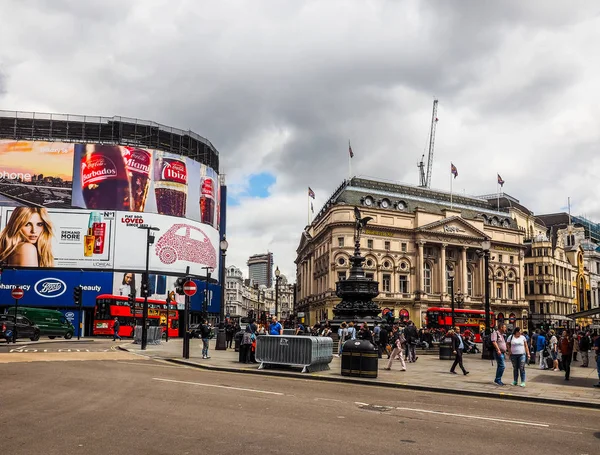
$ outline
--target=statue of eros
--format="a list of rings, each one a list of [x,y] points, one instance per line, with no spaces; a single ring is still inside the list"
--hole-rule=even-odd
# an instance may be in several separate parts
[[[356,244],[360,244],[360,239],[362,231],[364,230],[368,222],[372,220],[372,217],[367,217],[361,218],[361,214],[358,208],[354,206],[354,213],[356,221],[355,222],[355,231],[354,240]]]

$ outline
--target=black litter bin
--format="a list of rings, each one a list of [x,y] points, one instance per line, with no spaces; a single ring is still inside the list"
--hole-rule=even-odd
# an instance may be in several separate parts
[[[452,346],[452,339],[449,337],[445,337],[440,341],[439,346],[439,360],[454,360],[454,356]]]
[[[369,378],[376,378],[378,375],[378,348],[370,342],[366,340],[357,340],[346,341],[343,346],[341,366],[341,374],[344,376],[349,376]]]
[[[241,341],[243,336],[244,331],[238,331],[234,336],[234,342],[235,352],[239,352],[240,348]]]

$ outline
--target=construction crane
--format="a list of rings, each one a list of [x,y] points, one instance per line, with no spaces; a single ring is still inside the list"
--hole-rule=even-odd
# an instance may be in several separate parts
[[[427,166],[427,171],[425,174],[424,163],[424,155],[423,155],[420,163],[418,163],[418,167],[420,171],[420,182],[419,186],[425,188],[430,188],[431,184],[431,178],[433,162],[434,145],[435,141],[436,126],[438,121],[437,114],[437,110],[438,100],[434,99],[433,103],[432,116],[431,126],[429,138],[429,148]]]

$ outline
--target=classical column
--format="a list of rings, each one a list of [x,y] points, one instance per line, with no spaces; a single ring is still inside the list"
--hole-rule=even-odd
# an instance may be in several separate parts
[[[418,251],[418,271],[417,271],[419,286],[419,291],[424,291],[424,241],[417,241]]]
[[[516,296],[518,300],[520,300],[524,299],[524,271],[524,255],[523,251],[519,251],[519,267],[518,271],[519,275],[519,288],[518,292]],[[556,293],[556,288],[554,291],[555,295]]]
[[[441,290],[442,296],[447,293],[446,267],[446,250],[447,244],[443,243],[440,247],[440,264]]]
[[[468,272],[467,259],[467,247],[463,245],[461,253],[461,288],[460,290],[466,297],[467,293],[467,276]]]

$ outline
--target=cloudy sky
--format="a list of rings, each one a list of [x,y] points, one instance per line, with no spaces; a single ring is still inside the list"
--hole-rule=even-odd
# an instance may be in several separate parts
[[[440,98],[432,188],[449,189],[450,160],[460,171],[453,190],[477,195],[496,192],[496,172],[506,181],[504,189],[538,214],[564,210],[570,195],[573,212],[600,221],[600,199],[596,188],[600,169],[599,138],[600,82],[600,1],[568,2],[560,0],[365,1],[353,0],[218,0],[1,0],[0,5],[0,109],[136,117],[194,131],[210,139],[219,150],[230,193],[228,216],[229,261],[247,273],[245,262],[249,254],[271,251],[284,274],[294,276],[294,259],[301,232],[307,222],[307,186],[316,192],[315,212],[348,174],[348,139],[354,151],[353,174],[418,184],[417,163],[426,149],[433,97]]]

